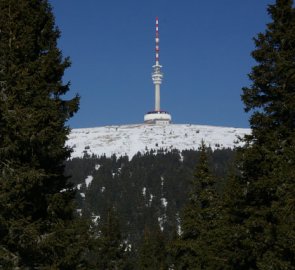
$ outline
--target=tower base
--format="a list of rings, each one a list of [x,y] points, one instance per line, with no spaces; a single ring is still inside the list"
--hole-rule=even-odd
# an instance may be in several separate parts
[[[144,123],[147,124],[155,124],[166,125],[171,123],[172,118],[170,114],[168,112],[164,111],[151,111],[144,115]]]

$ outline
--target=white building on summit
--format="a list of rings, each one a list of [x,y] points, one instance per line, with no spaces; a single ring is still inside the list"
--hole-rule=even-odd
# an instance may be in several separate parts
[[[159,21],[157,17],[156,19],[156,36],[155,40],[156,44],[155,53],[156,53],[155,64],[153,67],[152,79],[155,86],[155,107],[154,111],[148,112],[144,117],[144,122],[148,124],[167,124],[171,123],[171,116],[168,112],[164,111],[161,110],[160,105],[160,86],[162,82],[163,77],[163,73],[161,71],[162,66],[159,63]]]

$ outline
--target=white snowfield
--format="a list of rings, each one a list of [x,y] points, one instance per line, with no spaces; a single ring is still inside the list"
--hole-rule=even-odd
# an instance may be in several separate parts
[[[99,127],[93,128],[73,129],[68,137],[67,145],[73,148],[72,158],[79,157],[83,157],[86,153],[90,155],[94,154],[99,156],[102,155],[109,157],[114,154],[118,157],[126,155],[132,158],[135,154],[139,152],[143,153],[152,149],[156,150],[163,149],[169,150],[174,149],[183,150],[196,149],[200,146],[201,140],[204,140],[205,144],[213,149],[232,148],[241,145],[238,138],[250,133],[251,129],[199,125],[183,124],[158,125],[142,124],[134,124],[132,125],[123,125]]]

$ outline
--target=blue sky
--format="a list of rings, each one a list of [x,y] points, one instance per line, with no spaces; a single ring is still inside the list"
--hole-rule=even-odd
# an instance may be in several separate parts
[[[73,65],[65,72],[64,81],[71,81],[71,89],[69,96],[79,92],[81,98],[80,111],[68,122],[72,128],[103,126],[106,125],[142,123],[144,114],[154,108],[154,88],[151,78],[152,67],[154,60],[155,17],[159,16],[160,40],[160,62],[163,66],[164,79],[161,89],[161,109],[171,112],[174,123],[184,123],[239,127],[248,127],[249,115],[244,112],[240,96],[242,92],[241,88],[250,84],[247,75],[255,63],[250,54],[254,48],[253,37],[265,30],[266,23],[270,21],[266,11],[267,5],[275,2],[270,0],[152,0],[86,0],[82,1],[64,0],[50,0],[56,19],[56,23],[61,31],[59,44],[64,56],[70,56]]]

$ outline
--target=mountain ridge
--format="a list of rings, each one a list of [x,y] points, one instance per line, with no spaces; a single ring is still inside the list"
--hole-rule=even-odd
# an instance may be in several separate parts
[[[89,155],[104,155],[108,157],[113,155],[122,156],[127,155],[130,159],[138,152],[144,153],[150,150],[158,150],[162,149],[167,150],[177,149],[180,151],[194,149],[199,147],[201,140],[204,140],[205,144],[213,149],[232,148],[243,145],[239,139],[245,135],[250,134],[251,130],[247,128],[224,127],[218,126],[201,125],[191,124],[174,124],[164,125],[142,124],[128,124],[126,125],[114,125],[98,127],[73,129],[68,137],[67,146],[73,148],[71,158],[82,157],[86,154]]]

